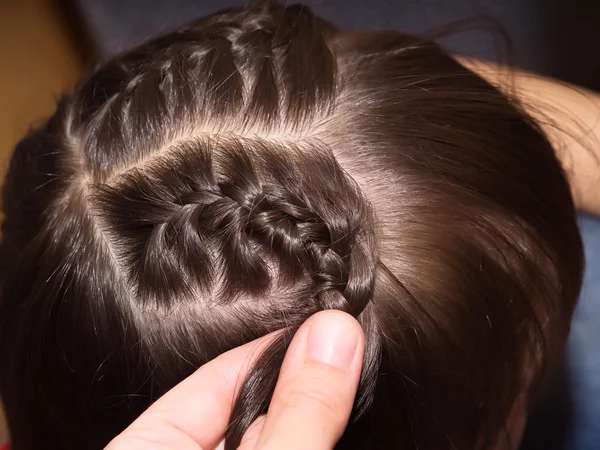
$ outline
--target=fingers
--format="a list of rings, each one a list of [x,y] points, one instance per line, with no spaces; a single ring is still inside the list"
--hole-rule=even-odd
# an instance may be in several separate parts
[[[297,332],[286,355],[275,392],[266,419],[258,419],[246,433],[240,448],[244,450],[257,449],[261,450],[300,449],[331,450],[341,437],[350,415],[360,376],[364,347],[364,337],[358,322],[347,314],[337,311],[324,311],[310,318]],[[229,420],[232,405],[252,363],[275,335],[270,335],[262,339],[245,345],[222,355],[200,369],[166,394],[108,446],[108,450],[172,450],[206,450],[214,448],[223,436]]]
[[[173,449],[184,450],[214,449],[222,438],[228,424],[233,403],[250,367],[274,335],[270,335],[223,354],[201,368],[162,397],[107,446],[107,450],[169,450]]]
[[[348,314],[337,311],[323,311],[310,318],[297,332],[286,355],[265,423],[255,426],[263,428],[260,432],[244,438],[244,448],[262,450],[299,449],[332,450],[343,433],[349,419],[360,377],[364,348],[364,335],[358,322]],[[252,444],[256,440],[256,447]]]

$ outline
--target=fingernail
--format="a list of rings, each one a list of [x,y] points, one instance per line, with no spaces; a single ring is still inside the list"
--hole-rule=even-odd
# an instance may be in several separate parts
[[[354,358],[358,343],[358,331],[356,326],[352,323],[350,319],[342,316],[341,313],[329,314],[326,313],[314,318],[313,322],[310,326],[307,344],[307,354],[309,358],[334,367],[345,370],[349,368]]]

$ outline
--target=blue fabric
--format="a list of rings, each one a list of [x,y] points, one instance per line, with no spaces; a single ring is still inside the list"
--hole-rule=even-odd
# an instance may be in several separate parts
[[[522,450],[600,450],[600,444],[600,246],[600,219],[582,217],[580,223],[585,247],[587,263],[584,284],[579,304],[575,314],[568,347],[565,371],[559,383],[549,394],[547,399],[533,415],[522,446]]]
[[[600,450],[600,352],[599,348],[600,340],[600,219],[583,218],[580,223],[585,244],[587,263],[586,276],[581,299],[576,313],[570,338],[568,363],[569,379],[572,402],[571,413],[572,417],[571,428],[567,436],[568,450]]]

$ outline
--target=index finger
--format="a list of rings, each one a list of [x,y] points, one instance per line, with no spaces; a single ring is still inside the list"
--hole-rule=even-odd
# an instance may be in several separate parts
[[[127,449],[132,450],[139,448],[149,449],[211,449],[217,446],[223,436],[228,425],[233,404],[251,365],[270,341],[273,335],[268,335],[225,353],[206,364],[163,396],[155,403],[114,440],[108,445],[107,450]]]

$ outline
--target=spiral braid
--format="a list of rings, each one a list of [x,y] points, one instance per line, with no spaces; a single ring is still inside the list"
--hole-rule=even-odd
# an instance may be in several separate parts
[[[93,201],[112,224],[111,235],[127,236],[120,244],[122,253],[132,267],[130,282],[138,288],[137,296],[145,302],[152,298],[159,303],[172,296],[172,289],[191,295],[190,280],[194,278],[201,292],[212,293],[216,275],[209,271],[196,271],[200,260],[206,268],[224,268],[226,287],[221,291],[233,294],[263,295],[275,281],[279,284],[305,282],[317,309],[341,309],[357,317],[372,297],[376,254],[368,204],[331,154],[321,149],[301,150],[266,145],[250,141],[230,139],[217,145],[207,142],[186,143],[142,170],[134,169],[120,176],[113,185],[99,185]],[[269,269],[268,261],[278,261],[276,281]],[[222,266],[214,257],[215,250],[224,257]],[[176,277],[179,283],[166,283]]]

